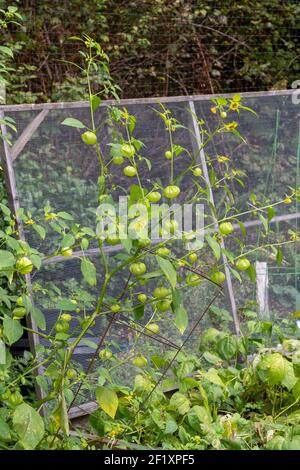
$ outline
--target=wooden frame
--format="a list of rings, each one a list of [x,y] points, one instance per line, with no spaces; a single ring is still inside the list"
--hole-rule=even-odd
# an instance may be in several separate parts
[[[4,119],[6,113],[21,111],[37,111],[38,113],[20,135],[14,145],[10,147],[4,138],[3,145],[2,160],[9,200],[10,207],[15,216],[19,206],[19,202],[17,194],[13,162],[18,156],[38,128],[47,116],[50,110],[88,108],[89,102],[70,102],[68,103],[48,103],[34,104],[4,105],[0,106],[0,119]],[[194,103],[201,101],[208,101],[219,96],[232,97],[232,93],[226,94],[202,95],[151,98],[139,99],[129,99],[117,101],[113,100],[102,102],[101,107],[112,105],[130,105],[139,104],[141,105],[161,103],[169,104],[186,103],[190,109],[197,148],[201,150],[201,137],[195,114],[195,108]],[[230,301],[232,314],[236,333],[239,334],[239,322],[237,312],[230,271],[226,265],[225,269],[227,287]],[[266,92],[240,93],[243,98],[250,98],[282,96],[291,96],[295,90],[275,90]],[[70,411],[70,417],[74,418],[89,413],[94,410],[97,405],[93,402],[77,406],[73,406]],[[208,173],[204,151],[202,149],[199,153],[199,162],[202,166],[204,176],[211,193],[211,199],[213,204],[213,196]],[[283,216],[275,216],[272,222],[278,221],[289,220],[300,218],[300,213],[296,213]],[[29,334],[30,347],[34,354],[39,341],[38,334]],[[45,262],[44,265],[61,261],[66,261],[65,257],[58,256]],[[262,224],[261,220],[245,222],[244,226],[253,226]],[[28,326],[34,330],[35,326],[33,319],[28,316]],[[1,126],[1,130],[4,137],[8,133],[4,122]],[[17,220],[19,230],[21,238],[24,238],[22,228],[22,224]],[[105,251],[117,251],[121,248],[117,246],[115,247],[107,247]],[[30,292],[31,284],[30,275],[26,275],[26,281]],[[92,249],[87,252],[93,255],[97,253],[99,249]],[[226,264],[228,258],[222,253],[223,261]],[[74,256],[82,256],[82,252],[74,252]],[[40,397],[42,396],[40,388],[37,390]],[[222,240],[222,246],[225,247],[224,240]],[[238,229],[237,223],[233,228]]]

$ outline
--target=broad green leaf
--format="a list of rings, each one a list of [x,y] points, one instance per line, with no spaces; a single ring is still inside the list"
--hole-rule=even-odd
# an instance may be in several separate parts
[[[134,308],[134,316],[135,320],[141,320],[139,319],[143,318],[144,314],[144,305],[142,304],[138,305]]]
[[[174,312],[180,307],[181,303],[181,295],[180,290],[175,288],[172,292],[172,308]]]
[[[221,365],[223,361],[220,357],[214,354],[209,352],[210,351],[206,351],[205,353],[204,351],[203,357],[205,360],[211,364],[217,365]]]
[[[6,250],[0,250],[0,270],[2,270],[11,267],[15,264],[15,259],[14,255],[10,252]]]
[[[40,237],[40,238],[44,240],[46,235],[46,233],[45,229],[41,226],[37,224],[33,224],[32,227],[38,234]]]
[[[13,58],[13,52],[11,48],[6,46],[1,45],[0,48],[0,52],[1,52],[6,55],[11,56],[9,57]]]
[[[190,408],[190,402],[187,396],[179,392],[175,392],[172,396],[170,400],[170,406],[175,410],[181,415],[187,414]]]
[[[218,352],[222,358],[228,361],[236,355],[238,351],[236,338],[235,337],[230,335],[226,335],[226,336],[218,341],[217,346]]]
[[[0,207],[4,215],[9,216],[11,215],[11,212],[9,208],[5,205],[1,203],[0,202]]]
[[[217,370],[213,368],[210,368],[204,375],[205,379],[206,379],[212,383],[221,387],[222,388],[226,387],[225,386],[222,380],[219,376]]]
[[[186,329],[188,325],[188,316],[187,312],[183,306],[178,306],[180,307],[176,309],[175,314],[175,319],[174,323],[176,327],[177,327],[181,334],[183,334]]]
[[[74,219],[72,215],[66,212],[62,211],[61,211],[57,213],[57,217],[58,216],[63,219],[66,220],[72,220]]]
[[[101,100],[99,96],[93,95],[91,98],[92,111],[93,109],[94,113],[100,105],[101,104]]]
[[[214,255],[217,260],[220,258],[221,252],[221,248],[218,242],[213,238],[209,235],[206,235],[205,238],[207,242],[212,250]]]
[[[237,280],[241,283],[242,283],[242,279],[238,271],[234,269],[231,267],[229,267],[230,271]]]
[[[64,125],[68,126],[82,129],[86,127],[82,122],[77,119],[73,118],[67,118],[61,123]]]
[[[46,322],[45,317],[43,313],[39,308],[35,307],[33,307],[31,311],[31,314],[38,328],[44,331],[46,328]]]
[[[267,233],[269,229],[268,220],[261,214],[258,215],[258,216],[260,220],[261,221],[266,233]]]
[[[273,207],[269,207],[267,212],[268,216],[268,222],[270,222],[272,220],[276,213],[274,208]]]
[[[64,236],[62,240],[61,245],[62,248],[71,247],[75,244],[75,238],[72,234],[68,233],[68,234]]]
[[[26,403],[23,403],[15,409],[13,416],[13,427],[19,438],[19,442],[25,450],[30,450],[35,449],[43,437],[45,432],[43,420],[37,411]]]
[[[73,311],[75,311],[77,307],[76,303],[66,298],[63,298],[59,300],[57,304],[57,308],[60,310]]]
[[[163,258],[159,256],[156,256],[156,259],[161,270],[169,282],[173,290],[176,286],[177,280],[177,274],[175,269],[170,261]]]
[[[13,344],[20,339],[23,333],[23,328],[18,320],[14,320],[11,318],[6,316],[3,321],[3,331],[9,345]]]
[[[97,283],[96,276],[96,270],[95,266],[88,258],[84,257],[83,257],[81,261],[81,271],[87,283],[91,286],[96,286],[96,281]]]
[[[173,434],[178,428],[176,421],[172,419],[169,419],[166,423],[164,434]]]
[[[7,442],[11,439],[11,434],[9,425],[0,417],[0,441]]]
[[[233,101],[239,102],[241,99],[241,95],[237,94],[235,94],[232,98]]]
[[[188,414],[188,422],[191,427],[195,430],[199,432],[201,429],[201,424],[205,424],[209,425],[211,423],[212,419],[210,414],[204,406],[194,405]]]
[[[280,266],[281,266],[283,259],[283,252],[281,248],[277,248],[276,261],[277,265]]]
[[[249,268],[246,270],[248,271],[246,271],[252,283],[253,281],[253,284],[256,280],[256,269],[254,265],[252,263]]]
[[[96,390],[96,398],[99,405],[110,417],[114,419],[116,413],[118,408],[119,402],[116,392],[111,389],[107,387],[98,387]]]

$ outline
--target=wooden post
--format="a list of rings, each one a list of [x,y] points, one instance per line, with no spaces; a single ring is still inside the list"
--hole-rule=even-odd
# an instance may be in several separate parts
[[[266,262],[256,261],[256,298],[258,306],[259,318],[262,320],[267,320],[270,318],[269,307],[269,294],[268,289],[269,291],[268,267]]]
[[[198,148],[197,151],[199,154],[199,159],[202,167],[203,173],[207,186],[209,190],[209,195],[210,201],[212,206],[215,207],[213,194],[210,181],[204,150],[202,147],[202,141],[196,117],[194,102],[190,100],[189,104],[197,145]],[[236,334],[240,334],[240,328],[239,321],[237,313],[237,309],[234,295],[230,271],[228,267],[228,263],[227,256],[222,252],[222,258],[224,265],[224,269],[226,277],[226,281],[229,298],[231,306],[231,311],[233,319]],[[212,210],[212,218],[215,224],[216,229],[218,232],[218,222]],[[225,248],[224,240],[221,236],[221,248]]]

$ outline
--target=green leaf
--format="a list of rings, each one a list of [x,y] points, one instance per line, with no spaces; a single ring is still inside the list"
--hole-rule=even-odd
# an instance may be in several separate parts
[[[96,390],[96,398],[99,405],[102,409],[104,411],[112,418],[114,419],[116,413],[118,408],[119,402],[118,396],[117,396],[116,392],[109,388],[105,387],[101,386],[103,387],[98,387]]]
[[[223,361],[220,357],[216,355],[209,352],[209,351],[205,351],[207,352],[204,352],[203,357],[205,360],[211,364],[217,365],[221,365]]]
[[[187,414],[190,408],[190,402],[186,395],[183,394],[179,392],[175,392],[172,396],[170,400],[170,406],[174,409],[181,415]]]
[[[73,311],[75,311],[77,307],[76,303],[71,302],[69,299],[65,298],[59,300],[57,304],[57,308],[60,310]]]
[[[0,52],[1,52],[6,55],[11,56],[9,57],[13,58],[13,52],[11,48],[6,46],[0,46]]]
[[[133,311],[134,311],[134,316],[135,320],[141,320],[139,319],[143,318],[144,314],[144,306],[145,305],[141,304],[135,307]]]
[[[33,307],[31,311],[31,314],[38,328],[44,331],[46,328],[46,322],[45,317],[41,310],[39,308],[35,307]]]
[[[180,307],[181,303],[181,295],[180,290],[175,288],[172,292],[172,308],[174,312]]]
[[[269,207],[267,212],[268,216],[268,222],[270,222],[275,215],[276,213],[274,208],[273,207]]]
[[[281,248],[277,248],[276,258],[276,262],[278,266],[281,266],[283,259],[283,252]]]
[[[170,284],[173,289],[176,287],[177,279],[177,274],[175,269],[170,261],[163,258],[159,256],[156,256],[156,259],[161,270]]]
[[[45,229],[41,226],[37,224],[33,224],[32,227],[38,234],[40,237],[40,238],[44,240],[46,235],[46,233]]]
[[[248,269],[247,268],[247,273],[252,283],[253,281],[253,284],[256,280],[256,270],[254,265],[252,263]]]
[[[61,211],[57,213],[57,217],[58,216],[63,219],[68,220],[72,220],[74,219],[72,215],[66,212],[62,211]]]
[[[172,419],[169,419],[166,423],[164,434],[173,434],[178,428],[176,421]]]
[[[204,378],[208,380],[210,382],[221,387],[222,388],[226,387],[225,386],[223,382],[219,376],[217,370],[213,368],[211,368],[204,374]]]
[[[229,267],[230,271],[237,280],[241,283],[242,283],[242,279],[238,271],[234,269],[231,267]]]
[[[11,345],[20,339],[23,333],[23,328],[20,323],[20,322],[11,318],[6,316],[3,321],[3,331],[9,345]]]
[[[225,337],[218,341],[217,346],[218,352],[222,358],[228,361],[229,360],[236,355],[238,351],[236,338],[235,337],[230,335],[226,335]]]
[[[10,252],[6,250],[0,250],[0,270],[7,269],[5,268],[12,267],[15,263],[15,259],[14,255]]]
[[[94,113],[100,105],[101,104],[101,100],[99,96],[93,95],[91,98],[92,111],[93,109]]]
[[[9,208],[3,204],[1,203],[0,202],[0,207],[4,215],[9,216],[11,216],[11,212]]]
[[[0,419],[0,441],[6,442],[10,441],[11,437],[10,428],[8,424],[1,418]]]
[[[220,258],[221,252],[221,248],[218,242],[213,238],[209,235],[206,235],[205,238],[207,242],[212,250],[214,255],[217,260]]]
[[[15,409],[13,416],[13,427],[15,431],[19,437],[19,442],[25,450],[31,450],[36,448],[36,447],[43,437],[45,432],[43,420],[37,411],[26,403],[23,403]]]
[[[177,327],[181,334],[183,334],[186,329],[188,325],[188,315],[184,307],[182,306],[178,306],[180,307],[176,309],[175,314],[175,319],[174,323],[176,327]]]
[[[97,283],[96,276],[96,268],[94,264],[87,258],[83,257],[81,261],[81,271],[87,283],[91,286],[96,286],[96,281]]]
[[[191,427],[195,430],[199,432],[201,428],[201,424],[210,424],[212,420],[209,412],[204,406],[194,405],[188,414],[188,422]]]
[[[81,128],[82,129],[86,127],[82,122],[74,118],[67,118],[61,123],[64,125],[77,128]]]
[[[269,229],[268,220],[261,214],[258,215],[258,216],[260,220],[261,221],[266,233],[267,233]]]

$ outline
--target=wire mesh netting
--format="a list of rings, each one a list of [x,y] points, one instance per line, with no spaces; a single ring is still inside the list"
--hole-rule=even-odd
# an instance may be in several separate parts
[[[288,92],[243,97],[243,104],[258,113],[243,113],[235,119],[239,122],[239,131],[245,140],[236,139],[232,134],[218,134],[204,150],[207,162],[219,156],[230,156],[234,170],[248,175],[241,185],[234,180],[228,186],[234,196],[236,213],[244,213],[234,225],[237,235],[242,237],[243,225],[246,230],[244,237],[246,245],[258,246],[262,242],[266,244],[287,239],[290,231],[297,231],[299,224],[299,209],[296,202],[278,207],[271,221],[271,230],[266,230],[266,220],[258,215],[249,214],[251,195],[262,196],[271,202],[281,199],[289,192],[289,187],[299,187],[299,111]],[[11,155],[20,206],[32,214],[34,220],[44,219],[44,207],[50,207],[51,211],[71,214],[73,221],[83,227],[96,228],[95,213],[98,203],[99,162],[93,148],[84,145],[81,139],[82,130],[61,125],[65,118],[72,117],[88,124],[90,120],[90,111],[86,104],[73,105],[25,107],[3,107],[4,113],[15,120],[18,131],[12,138],[16,148],[23,132],[27,134],[31,124],[44,112],[42,119],[18,155]],[[159,317],[160,333],[156,338],[145,335],[137,337],[135,333],[151,319],[151,306],[147,306],[144,318],[126,316],[125,312],[116,314],[112,323],[110,316],[99,318],[76,348],[74,359],[85,372],[89,367],[91,375],[101,367],[98,359],[90,366],[90,360],[93,356],[102,333],[110,326],[102,347],[109,344],[114,354],[124,360],[125,368],[115,370],[116,379],[125,384],[131,381],[134,367],[127,358],[133,346],[136,354],[146,350],[153,363],[168,354],[175,355],[185,341],[189,332],[195,328],[186,346],[191,352],[195,350],[201,330],[209,325],[220,326],[220,321],[230,321],[231,304],[229,294],[226,290],[215,299],[216,287],[204,280],[196,289],[183,291],[183,301],[191,322],[189,330],[182,337],[170,320],[173,313],[167,312]],[[42,267],[31,276],[34,302],[45,314],[47,322],[47,333],[51,333],[60,312],[71,310],[74,315],[71,326],[75,336],[80,326],[93,310],[104,274],[96,244],[90,243],[89,255],[97,267],[98,284],[94,287],[89,287],[83,278],[80,267],[80,250],[71,258],[60,257],[46,261]],[[142,153],[145,159],[141,165],[141,178],[144,187],[151,189],[151,180],[156,179],[164,186],[168,185],[169,167],[163,153],[169,148],[169,142],[163,121],[156,116],[160,106],[155,100],[126,102],[128,112],[136,117],[135,137],[144,143]],[[269,315],[286,316],[300,308],[300,288],[299,255],[296,244],[287,244],[283,246],[284,260],[283,266],[277,267],[275,257],[264,251],[255,251],[249,256],[252,261],[265,261],[269,269]],[[181,125],[173,135],[176,143],[186,149],[186,153],[178,158],[175,170],[178,175],[185,167],[185,155],[199,152],[193,118],[193,108],[199,120],[204,119],[208,129],[214,129],[216,116],[211,112],[212,100],[194,97],[189,100],[172,98],[165,104]],[[58,250],[61,238],[53,222],[46,237],[43,241],[29,224],[24,226],[25,238],[31,246],[48,255]],[[242,283],[231,273],[235,301],[241,312],[247,303],[256,309],[256,284],[246,280]],[[110,144],[114,132],[109,121],[106,106],[102,106],[96,113],[96,124],[99,128],[98,139],[103,153],[110,154]],[[115,166],[110,181],[113,197],[123,195],[128,183],[121,166]],[[191,195],[191,175],[187,172],[181,179],[180,203],[188,200]],[[127,276],[121,272],[109,289],[108,295],[115,296],[122,293]],[[121,264],[124,247],[110,247],[114,264]],[[217,210],[224,202],[224,193],[215,188],[214,195]],[[203,248],[200,252],[201,259],[213,263],[210,251]],[[234,252],[236,240],[232,238],[225,240],[225,249]],[[77,400],[86,401],[90,388],[83,387]],[[145,293],[150,294],[155,284],[155,279],[148,284]],[[214,299],[214,306],[219,308],[218,315],[209,307]],[[198,320],[208,308],[208,313],[198,325]],[[69,303],[70,298],[76,301],[76,308]],[[205,204],[205,214],[210,214],[210,208]],[[179,244],[175,249],[180,253],[182,249]],[[47,348],[47,341],[40,341]],[[118,132],[125,133],[121,127]]]

